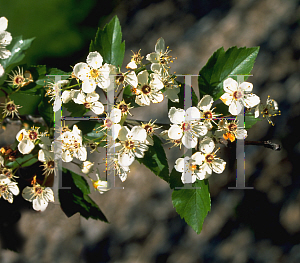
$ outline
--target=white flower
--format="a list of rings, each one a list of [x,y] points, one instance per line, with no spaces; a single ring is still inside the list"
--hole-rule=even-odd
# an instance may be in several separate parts
[[[34,210],[44,212],[48,205],[48,202],[54,202],[54,195],[52,189],[49,187],[44,187],[36,183],[36,178],[34,177],[32,185],[34,186],[30,187],[28,186],[23,189],[22,193],[22,197],[26,200],[30,202],[32,202]]]
[[[96,88],[97,85],[104,90],[108,88],[110,84],[110,80],[109,76],[112,66],[106,63],[102,66],[103,60],[102,56],[96,51],[94,52],[90,52],[87,58],[86,63],[77,63],[74,67],[73,71],[75,76],[81,80],[82,80],[82,88],[83,92],[88,93],[93,92]]]
[[[121,120],[122,113],[120,109],[113,108],[104,121],[104,124],[99,128],[102,128],[98,131],[106,130],[106,131],[109,135],[111,134],[113,140],[115,140],[118,136],[119,132],[122,127],[119,123]],[[108,132],[110,131],[111,133]]]
[[[152,120],[150,120],[147,124],[142,123],[142,128],[144,128],[145,129],[147,133],[147,137],[145,143],[149,145],[154,145],[154,140],[153,142],[152,136],[155,130],[161,128],[161,126],[159,127],[153,123],[155,123],[155,121],[154,121],[151,123]]]
[[[120,180],[123,182],[127,179],[127,173],[131,172],[129,166],[124,166],[120,165],[119,160],[120,155],[119,154],[118,158],[112,158],[110,162],[108,164],[108,169],[114,169],[115,173],[115,175],[119,175]]]
[[[215,154],[217,150],[213,152],[215,145],[212,139],[208,137],[206,137],[201,141],[200,145],[201,157],[200,157],[204,163],[198,168],[205,172],[205,178],[208,178],[212,173],[212,171],[219,174],[223,172],[225,168],[226,162],[223,160],[219,158],[215,158]]]
[[[102,194],[107,191],[111,189],[109,187],[108,189],[107,181],[103,181],[99,179],[99,175],[96,173],[97,180],[95,182],[93,179],[93,187],[101,194]]]
[[[133,52],[133,55],[131,61],[127,64],[126,68],[135,69],[138,67],[136,66],[142,63],[143,56],[141,56],[140,51],[142,50],[139,50],[139,51],[135,53],[136,52],[131,51]]]
[[[211,121],[212,122],[214,122],[216,124],[213,119],[223,114],[217,114],[213,112],[213,109],[211,109],[213,102],[214,102],[213,99],[210,95],[205,95],[199,102],[197,106],[197,107],[200,111],[200,118],[203,119],[204,119],[204,123],[207,127],[209,131],[212,127]]]
[[[74,96],[78,90],[76,90],[70,89],[72,90],[67,90],[63,91],[61,98],[63,103],[67,103],[72,100]]]
[[[38,153],[38,160],[41,162],[43,162],[44,171],[43,175],[48,176],[52,173],[54,172],[54,164],[55,166],[54,159],[54,154],[53,150],[54,146],[52,142],[52,145],[51,142],[48,136],[43,136],[40,138],[41,142],[39,145],[41,148]]]
[[[4,159],[0,154],[0,167],[3,166],[4,166]]]
[[[19,193],[19,189],[16,182],[13,182],[8,178],[4,175],[1,175],[0,178],[0,198],[2,197],[10,203],[13,203],[13,195],[18,195]]]
[[[162,71],[160,70],[166,70],[169,68],[168,64],[174,61],[170,60],[173,58],[170,56],[168,56],[169,50],[165,48],[165,42],[163,38],[159,38],[155,46],[155,52],[153,52],[147,55],[146,58],[146,59],[152,63],[151,66],[151,70],[158,73]]]
[[[177,171],[182,173],[181,179],[184,184],[187,183],[194,183],[197,179],[201,180],[205,179],[205,172],[199,169],[199,167],[202,163],[203,159],[201,154],[200,152],[196,152],[190,157],[187,156],[183,158],[178,158],[175,163],[175,168]]]
[[[75,91],[73,95],[73,101],[78,104],[82,104],[86,107],[85,108],[92,110],[95,114],[99,115],[103,113],[104,112],[104,108],[103,104],[99,101],[98,102],[99,96],[100,95],[94,92],[92,92],[87,94],[83,94],[85,93],[79,91]]]
[[[139,86],[135,89],[134,90],[137,96],[136,95],[135,102],[139,105],[143,106],[148,105],[150,105],[150,101],[153,103],[158,103],[162,102],[164,98],[163,94],[160,90],[163,88],[163,84],[159,76],[159,75],[154,73],[150,74],[150,82],[148,79],[149,75],[147,71],[146,70],[141,72],[140,72],[137,77],[138,78]]]
[[[260,113],[263,115],[263,118],[266,118],[270,124],[272,124],[274,127],[274,123],[271,121],[270,117],[279,115],[282,113],[279,111],[278,104],[275,100],[269,98],[271,97],[269,95],[266,102],[266,104],[261,104],[263,103],[258,104],[256,108],[255,109],[255,118],[258,118]]]
[[[160,74],[162,81],[164,85],[165,90],[164,95],[166,97],[173,102],[179,102],[178,94],[180,91],[180,87],[176,84],[173,76],[169,75],[169,72],[166,70],[161,70]]]
[[[40,135],[38,131],[39,128],[35,129],[33,126],[33,128],[27,131],[24,129],[23,129],[17,133],[16,138],[19,142],[18,147],[19,151],[23,154],[28,154],[34,149],[35,145],[35,141],[40,138]]]
[[[82,165],[82,170],[81,168],[82,173],[87,174],[91,173],[93,169],[94,163],[93,163],[89,161],[84,161]]]
[[[172,123],[173,123],[168,131],[168,135],[170,139],[175,140],[181,140],[183,144],[186,148],[194,148],[197,144],[197,138],[206,134],[207,132],[207,127],[203,123],[199,121],[200,117],[200,111],[195,107],[190,107],[185,111],[182,109],[176,109],[175,107],[171,107],[169,111],[168,115]]]
[[[143,142],[146,140],[147,136],[147,132],[142,127],[138,126],[134,126],[131,131],[125,126],[124,125],[119,132],[118,138],[120,142],[115,144],[111,147],[111,151],[113,149],[117,152],[118,156],[118,161],[121,166],[126,167],[130,166],[136,157],[139,158],[143,158],[144,154],[144,153],[148,148],[148,146]]]
[[[10,44],[12,40],[12,37],[10,33],[6,31],[8,25],[8,21],[5,17],[1,17],[0,20],[0,59],[4,59],[8,58],[11,54],[12,53],[8,50],[6,50],[6,46]]]
[[[59,138],[60,141],[61,139],[62,145],[62,158],[63,162],[70,162],[75,158],[76,158],[82,161],[85,161],[87,157],[87,152],[85,146],[82,145],[82,141],[81,132],[75,124],[73,127],[72,133],[70,130],[63,132]]]
[[[123,73],[122,73],[114,67],[112,67],[113,69],[111,72],[111,74],[116,75],[115,80],[115,81],[117,85],[121,85],[125,86],[128,85],[133,86],[131,87],[136,88],[138,84],[138,80],[135,72],[134,71]]]
[[[232,78],[227,78],[223,83],[223,88],[225,92],[220,98],[223,102],[224,103],[229,106],[229,112],[233,115],[237,115],[241,112],[243,104],[245,106],[243,107],[251,108],[255,106],[260,103],[260,98],[256,95],[251,93],[251,94],[248,93],[252,91],[253,87],[252,83],[246,82],[244,82],[240,84]]]
[[[50,101],[54,100],[53,109],[54,112],[61,110],[61,100],[60,96],[61,92],[61,88],[67,85],[68,85],[69,81],[67,80],[61,80],[57,82],[51,82],[47,83],[46,88],[47,88],[46,95],[50,97],[51,98]]]
[[[238,127],[237,122],[238,121],[234,120],[229,122],[226,121],[228,120],[222,119],[224,120],[220,120],[218,125],[218,129],[215,133],[215,134],[218,138],[222,138],[226,140],[228,140],[228,139],[232,142],[236,139],[242,140],[246,138],[247,136],[247,131],[242,127]]]

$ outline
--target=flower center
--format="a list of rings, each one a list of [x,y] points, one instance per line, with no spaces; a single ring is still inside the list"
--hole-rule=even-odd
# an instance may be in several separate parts
[[[266,107],[263,112],[265,115],[268,115],[268,109]]]
[[[108,118],[106,118],[104,124],[107,128],[110,128],[113,124],[113,122]]]
[[[41,187],[35,187],[34,190],[36,195],[40,195],[43,191]]]
[[[206,162],[210,163],[214,160],[214,156],[212,154],[208,154],[208,156],[207,154],[205,158]]]
[[[10,112],[12,112],[16,110],[16,108],[15,104],[7,104],[6,109]]]
[[[83,104],[85,108],[90,109],[92,105],[90,104],[92,103],[86,102]]]
[[[195,171],[197,167],[197,165],[193,165],[192,162],[189,167],[189,168],[191,171]]]
[[[118,85],[124,82],[124,78],[125,79],[123,75],[121,74],[117,74],[116,79],[116,84]]]
[[[208,112],[204,112],[204,118],[209,119],[213,118],[212,117],[212,115],[211,111],[206,111]]]
[[[134,141],[129,140],[125,142],[125,147],[130,150],[134,149]]]
[[[47,167],[50,169],[54,169],[54,161],[52,160],[47,163]]]
[[[229,124],[228,127],[229,131],[236,131],[237,129],[237,125],[233,123]]]
[[[2,192],[6,192],[8,188],[8,186],[6,185],[0,185],[0,191]]]
[[[97,79],[99,75],[99,71],[96,69],[92,69],[90,72],[90,74],[93,79]]]
[[[16,76],[14,80],[14,83],[17,85],[19,85],[24,82],[24,78],[21,76]]]
[[[38,134],[34,131],[30,131],[28,136],[30,136],[28,137],[32,140],[36,140],[38,136]]]
[[[182,128],[184,132],[187,131],[191,129],[191,125],[188,123],[183,123],[182,126]]]
[[[242,92],[240,91],[235,91],[233,94],[234,99],[237,100],[241,99],[242,97]]]
[[[120,109],[122,113],[126,113],[128,110],[128,109],[127,105],[123,104],[120,104],[118,108]]]
[[[151,90],[151,87],[148,85],[144,85],[141,90],[143,90],[141,91],[145,94],[149,94]]]
[[[144,129],[145,129],[148,134],[153,132],[153,127],[149,125],[145,125]]]

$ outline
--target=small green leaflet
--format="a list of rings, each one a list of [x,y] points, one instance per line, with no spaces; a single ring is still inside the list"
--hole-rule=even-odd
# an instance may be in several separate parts
[[[255,118],[253,113],[246,113],[245,116],[245,129],[250,129],[257,121],[261,121],[261,119],[259,118]]]
[[[209,190],[209,186],[208,179],[203,180],[198,180],[191,185],[196,188],[202,188],[200,189],[175,189],[172,194],[172,201],[177,213],[185,220],[187,224],[193,228],[198,235],[201,232],[204,220],[211,209],[211,202]]]
[[[120,23],[117,17],[118,16],[114,16],[112,20],[107,24],[105,26],[102,30],[99,28],[96,34],[95,40],[91,42],[89,50],[90,52],[97,51],[102,55],[103,59],[103,63],[111,64],[121,68],[123,61],[125,50],[125,41],[122,42],[122,35]]]
[[[260,47],[247,48],[245,47],[241,48],[233,47],[229,49],[225,52],[223,46],[211,56],[206,65],[200,70],[198,80],[200,98],[207,94],[212,96],[214,100],[218,100],[223,93],[223,81],[231,75],[245,75],[250,74],[252,69]]]

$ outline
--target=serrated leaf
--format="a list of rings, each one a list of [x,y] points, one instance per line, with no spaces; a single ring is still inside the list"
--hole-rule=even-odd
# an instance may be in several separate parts
[[[186,189],[174,190],[172,194],[172,201],[177,213],[185,220],[187,224],[193,228],[198,235],[201,232],[204,220],[211,209],[211,202],[210,197],[208,180],[207,179],[203,180],[197,180],[194,184],[193,182],[193,187],[201,187],[201,189]]]
[[[64,107],[70,112],[70,116],[73,117],[82,117],[85,113],[89,111],[89,109],[86,109],[83,104],[77,104],[72,100],[67,103],[63,104],[63,108]]]
[[[81,216],[87,219],[90,218],[103,221],[108,222],[105,216],[102,212],[98,206],[86,193],[90,193],[89,187],[85,179],[81,176],[74,173],[67,169],[63,168],[63,187],[70,187],[70,189],[59,189],[59,197],[62,209],[67,216],[70,217],[79,212]]]
[[[208,61],[206,65],[200,70],[198,79],[198,83],[199,87],[200,97],[202,97],[207,94],[212,96],[214,100],[218,100],[223,93],[223,81],[230,75],[245,75],[250,74],[252,69],[260,47],[247,48],[245,47],[241,48],[233,47],[229,49],[225,52],[222,46],[221,48],[216,51]]]
[[[246,113],[245,116],[245,121],[244,119],[245,124],[245,128],[246,130],[251,128],[253,125],[259,121],[261,121],[261,119],[259,118],[255,118],[253,113]]]
[[[161,141],[157,136],[153,135],[154,146],[149,145],[148,147],[149,147],[147,151],[145,153],[144,157],[140,159],[136,159],[143,164],[149,169],[156,175],[167,182],[169,182],[169,172],[168,163],[165,152],[162,146],[162,142]]]
[[[175,189],[177,187],[183,187],[184,185],[181,180],[182,173],[180,173],[173,167],[172,171],[170,175],[170,181],[169,179],[170,187],[171,189]]]
[[[104,63],[112,64],[118,67],[122,66],[125,50],[125,41],[122,42],[122,36],[121,27],[117,16],[114,16],[112,20],[107,24],[105,26],[102,30],[99,28],[96,34],[95,40],[91,41],[90,48],[90,52],[94,51],[98,51],[102,55]]]
[[[178,82],[178,85],[180,85],[180,92],[178,94],[179,102],[177,103],[170,100],[168,100],[168,110],[172,107],[184,109],[185,101],[189,98],[185,98],[185,87],[184,83],[182,83]],[[192,106],[197,106],[198,102],[198,98],[193,89],[192,87]]]
[[[38,106],[42,100],[42,96],[40,95],[29,94],[20,92],[10,95],[10,99],[13,100],[16,105],[19,105],[23,107],[18,109],[19,113],[19,115],[36,115],[37,113]]]
[[[36,38],[34,38],[23,40],[21,36],[14,38],[8,48],[11,52],[11,56],[9,58],[5,59],[2,60],[1,63],[4,68],[8,70],[5,71],[9,72],[10,70],[7,68],[12,65],[20,62],[25,56],[24,51],[28,49],[31,45],[32,41]]]

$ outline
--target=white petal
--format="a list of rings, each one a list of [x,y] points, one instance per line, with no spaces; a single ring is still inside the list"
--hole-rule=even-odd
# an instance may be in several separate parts
[[[189,132],[185,132],[182,138],[182,142],[185,147],[189,149],[194,148],[196,147],[197,143],[197,139],[196,137],[192,137],[190,133]]]
[[[0,165],[4,166],[4,159],[0,154]]]
[[[9,190],[12,194],[16,195],[20,194],[18,193],[20,192],[18,187],[16,183],[10,183],[9,186]]]
[[[177,94],[180,92],[180,88],[178,86],[177,88],[169,89],[167,89],[164,93],[165,96],[173,102],[179,102],[179,99]]]
[[[153,73],[150,75],[151,79],[151,80],[149,84],[150,85],[152,89],[159,90],[163,88],[164,86],[163,82],[161,80],[160,76],[158,74],[154,73]]]
[[[146,59],[147,60],[151,62],[152,63],[159,63],[159,54],[155,52],[151,52],[153,53],[147,54]]]
[[[255,118],[258,118],[260,113],[260,106],[259,103],[255,109],[255,113],[254,111],[255,115],[254,114]]]
[[[206,173],[206,178],[210,176],[212,174],[212,170],[209,164],[207,163],[205,163],[200,167],[202,171]]]
[[[71,155],[69,150],[67,150],[63,152],[62,155],[62,161],[65,162],[70,162],[74,159],[73,158]]]
[[[184,166],[185,162],[184,158],[178,158],[175,162],[175,166],[174,166],[176,170],[177,171],[182,173],[184,170]]]
[[[131,131],[130,133],[132,137],[133,140],[141,141],[145,141],[147,137],[147,133],[145,129],[139,126],[134,126]]]
[[[135,99],[135,102],[139,105],[141,106],[150,105],[150,100],[148,96],[143,94],[139,94],[141,95],[137,95]]]
[[[236,138],[242,140],[246,138],[247,136],[247,131],[244,129],[238,129],[236,133]]]
[[[138,80],[136,75],[134,71],[132,71],[126,75],[125,76],[125,82],[126,82],[133,87],[136,88],[138,84]]]
[[[151,101],[154,103],[159,103],[163,101],[164,97],[163,93],[160,91],[159,92],[153,93],[152,92]]]
[[[4,75],[5,71],[2,65],[0,63],[0,77],[2,77]]]
[[[176,109],[175,107],[171,107],[169,111],[168,116],[169,117],[171,122],[175,124],[180,124],[184,122],[185,120],[185,111],[182,109]]]
[[[137,66],[135,62],[133,61],[132,61],[128,63],[126,67],[126,68],[135,69],[137,68]]]
[[[197,165],[201,165],[204,160],[205,160],[205,156],[200,152],[198,152],[194,153],[191,157],[191,159],[195,160],[195,162]]]
[[[45,162],[46,161],[45,157],[44,150],[40,149],[38,153],[38,160],[41,162]]]
[[[223,172],[225,168],[226,162],[224,160],[217,158],[215,158],[211,164],[212,166],[212,168],[214,172],[219,174]]]
[[[164,70],[162,65],[158,63],[152,63],[151,66],[151,70],[157,73],[159,73],[163,70]]]
[[[177,125],[171,125],[170,129],[168,131],[168,135],[170,139],[177,140],[181,138],[183,133],[182,128]]]
[[[103,60],[102,56],[96,51],[94,52],[90,52],[88,56],[86,61],[88,62],[86,63],[94,69],[96,69],[100,68],[101,65],[102,67]]]
[[[235,79],[229,78],[227,79],[223,82],[223,88],[225,92],[230,93],[234,93],[232,92],[237,91],[238,87],[238,85],[237,81],[233,80]]]
[[[5,31],[6,30],[8,25],[8,21],[6,17],[1,17],[0,20],[0,31]]]
[[[96,87],[96,84],[94,80],[92,79],[85,79],[84,81],[83,79],[82,86],[82,91],[86,93],[90,93],[94,91],[95,91]]]
[[[187,171],[186,171],[183,173],[182,174],[181,179],[184,184],[189,183],[193,183],[195,182],[197,178],[196,178],[195,174],[194,174],[189,170]]]
[[[47,198],[48,202],[52,202],[56,201],[54,199],[54,195],[53,191],[50,187],[46,187],[44,190],[44,194]]]
[[[163,38],[159,38],[156,43],[155,47],[155,51],[158,53],[164,53],[165,51],[165,42]]]
[[[77,63],[74,67],[73,71],[75,76],[79,78],[81,80],[85,80],[89,78],[90,74],[90,70],[91,70],[89,66],[87,65],[89,64],[84,63],[80,62],[82,63]]]
[[[185,121],[199,120],[200,118],[200,110],[199,112],[198,108],[194,107],[191,107],[186,110]]]
[[[251,92],[253,88],[253,84],[249,82],[244,82],[240,84],[239,87],[239,88],[245,92]]]
[[[232,102],[229,107],[229,112],[233,115],[238,115],[241,111],[243,106],[240,101],[232,100]]]
[[[200,101],[197,106],[200,110],[205,111],[206,111],[210,110],[213,103],[214,102],[212,97],[209,95],[205,95]]]
[[[200,151],[204,152],[204,153],[208,154],[212,152],[215,146],[214,142],[213,141],[210,137],[205,137],[200,143]]]
[[[95,102],[94,102],[91,108],[91,109],[95,114],[99,115],[103,113],[104,111],[104,107],[102,103],[98,101],[97,101]]]
[[[220,98],[224,104],[226,104],[228,106],[232,104],[233,99],[232,94],[226,93],[224,93]]]
[[[33,188],[31,187],[27,186],[23,189],[22,193],[22,197],[26,200],[31,202],[32,200],[33,195],[34,197]]]
[[[110,87],[111,82],[109,77],[105,78],[106,77],[104,77],[100,78],[97,82],[98,87],[99,87],[105,91],[107,91]]]
[[[61,110],[61,99],[56,97],[54,103],[53,107],[53,111],[56,112],[60,110]]]
[[[148,77],[149,75],[147,71],[145,70],[141,72],[140,72],[137,77],[138,79],[138,81],[141,85],[142,86],[146,84],[148,84]]]
[[[119,155],[118,161],[121,166],[130,166],[133,162],[135,158],[134,155],[132,155],[128,153],[123,152],[125,153]]]
[[[95,92],[91,92],[93,93],[88,93],[86,96],[86,101],[89,102],[94,102],[99,100],[99,94]]]
[[[63,102],[63,103],[67,103],[73,98],[74,92],[75,91],[69,91],[67,90],[63,92],[61,97]]]
[[[245,99],[244,100],[247,108],[251,108],[259,104],[260,103],[260,99],[257,95],[253,94],[245,94],[244,98],[245,96]]]
[[[119,131],[121,130],[122,126],[119,124],[113,124],[111,127],[113,140],[116,140],[118,137]]]
[[[110,113],[109,116],[111,119],[113,123],[119,123],[121,120],[122,113],[120,109],[114,108],[113,108]]]
[[[36,196],[38,197],[33,200],[33,208],[34,210],[44,212],[48,205],[48,202],[47,202],[43,199],[38,196]]]
[[[16,137],[16,139],[20,142],[22,139],[23,141],[24,136],[28,134],[27,133],[25,129],[20,130],[17,134]]]
[[[78,91],[74,91],[73,97],[73,101],[77,104],[84,104],[86,101],[86,95],[82,92]]]
[[[79,148],[77,154],[77,158],[82,161],[85,161],[87,158],[87,153],[86,148],[82,146],[82,147]]]
[[[119,133],[118,137],[120,141],[124,141],[127,140],[127,134],[131,132],[130,131],[126,126],[123,126],[119,132]]]
[[[28,154],[34,149],[35,145],[31,140],[27,139],[23,139],[18,145],[18,147],[19,151],[23,154]]]

